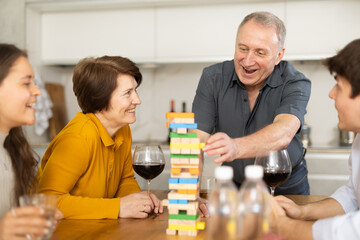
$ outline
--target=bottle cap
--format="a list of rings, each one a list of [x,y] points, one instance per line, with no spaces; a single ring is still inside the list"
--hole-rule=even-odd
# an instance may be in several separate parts
[[[245,167],[245,174],[246,178],[250,178],[257,179],[264,177],[263,176],[264,171],[262,166],[256,165],[249,165]]]
[[[219,166],[215,168],[215,175],[216,179],[224,180],[228,180],[233,178],[233,171],[232,167],[228,166]]]

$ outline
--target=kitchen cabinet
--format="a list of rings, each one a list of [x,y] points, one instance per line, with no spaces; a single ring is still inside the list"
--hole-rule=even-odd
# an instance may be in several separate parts
[[[41,17],[42,34],[41,41],[42,62],[46,64],[61,64],[65,65],[70,64],[76,64],[79,59],[90,56],[115,55],[125,56],[140,62],[145,62],[153,60],[155,55],[154,44],[155,38],[154,9],[121,9],[119,10],[113,10],[74,12],[44,13]]]
[[[272,12],[281,18],[284,18],[284,13],[285,6],[283,2],[279,2],[267,3],[253,3],[233,4],[175,7],[161,8],[157,9],[157,16],[156,27],[157,31],[156,50],[157,61],[162,62],[191,62],[212,61],[216,62],[233,58],[235,43],[236,33],[238,26],[244,17],[248,14],[259,9]]]
[[[287,29],[286,50],[285,59],[292,60],[317,60],[333,54],[351,40],[360,37],[360,15],[356,13],[360,8],[360,1],[329,1],[265,1],[214,1],[210,3],[201,0],[196,4],[190,1],[155,1],[151,4],[147,1],[137,1],[132,5],[126,1],[118,1],[104,2],[92,1],[88,4],[80,4],[82,1],[56,3],[47,1],[27,1],[27,7],[39,12],[41,29],[41,49],[31,49],[36,46],[27,47],[35,52],[41,51],[41,62],[50,65],[74,65],[79,59],[89,56],[99,56],[107,54],[126,56],[139,63],[158,63],[162,64],[188,62],[216,62],[232,58],[237,27],[245,15],[254,11],[271,11],[285,21]],[[33,34],[28,30],[28,34]]]
[[[308,178],[310,186],[310,194],[319,195],[331,195],[337,189],[341,186],[347,184],[350,176],[350,171],[348,165],[348,161],[350,153],[350,148],[309,148],[305,158],[307,162],[308,172]]]
[[[328,57],[334,55],[336,51],[342,48],[348,43],[353,40],[360,37],[360,1],[289,1],[286,5],[286,23],[287,27],[286,54],[290,56],[298,56],[305,59]]]

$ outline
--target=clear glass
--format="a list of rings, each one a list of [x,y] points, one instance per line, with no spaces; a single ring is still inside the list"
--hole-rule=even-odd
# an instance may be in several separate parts
[[[148,195],[150,192],[150,181],[159,175],[163,170],[165,166],[165,158],[162,150],[160,146],[156,145],[157,146],[136,146],[134,151],[133,160],[133,167],[136,173],[147,181],[148,189]]]
[[[264,150],[259,152],[256,157],[254,165],[261,165],[264,169],[264,175],[263,179],[269,188],[270,186],[271,193],[274,197],[275,188],[283,183],[290,177],[292,169],[291,161],[290,160],[289,155],[286,149],[271,151],[266,151]]]
[[[41,239],[48,239],[51,237],[52,233],[52,229],[54,225],[56,209],[57,201],[57,197],[56,195],[46,194],[31,194],[33,195],[28,195],[20,196],[19,200],[20,204],[20,206],[33,206],[38,207],[44,209],[46,221],[47,220],[51,222],[51,224],[49,227],[49,233],[45,235],[42,236]],[[30,239],[34,239],[34,238],[38,239],[39,236],[32,236],[28,234],[27,233],[26,238]]]

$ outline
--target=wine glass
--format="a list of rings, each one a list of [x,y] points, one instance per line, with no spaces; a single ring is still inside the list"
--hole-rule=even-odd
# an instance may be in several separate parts
[[[150,180],[158,176],[163,170],[165,166],[165,160],[163,152],[159,145],[156,146],[136,146],[133,157],[133,168],[138,175],[147,180],[148,186],[148,195],[150,192]]]
[[[285,148],[281,150],[275,150],[277,151],[269,150],[264,150],[259,152],[256,157],[254,165],[261,165],[264,169],[264,176],[263,178],[265,183],[269,186],[271,191],[271,195],[274,196],[275,188],[283,183],[290,177],[292,169],[291,163],[288,152]]]

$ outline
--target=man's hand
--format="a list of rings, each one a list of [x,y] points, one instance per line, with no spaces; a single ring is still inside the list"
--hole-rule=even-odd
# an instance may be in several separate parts
[[[302,208],[291,200],[283,196],[276,196],[275,199],[279,205],[283,208],[286,213],[286,215],[294,219],[303,219],[302,214]]]
[[[207,140],[206,145],[201,149],[205,152],[210,156],[220,155],[220,157],[215,158],[214,161],[215,163],[230,162],[236,159],[237,153],[238,151],[237,146],[234,140],[227,135],[227,134],[219,132],[213,135]]]
[[[209,217],[209,214],[207,204],[208,204],[207,200],[199,197],[198,196],[197,200],[199,203],[199,209],[200,217],[207,217],[205,218]]]

